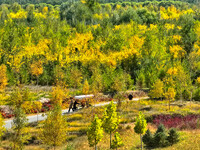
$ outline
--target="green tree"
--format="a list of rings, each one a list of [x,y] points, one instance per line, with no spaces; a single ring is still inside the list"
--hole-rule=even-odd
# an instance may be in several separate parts
[[[163,83],[159,78],[154,84],[150,92],[150,96],[154,98],[161,98],[161,100],[164,93],[164,89],[163,91],[164,85]]]
[[[143,143],[148,147],[153,147],[154,145],[154,138],[150,130],[148,129],[145,134],[142,138]]]
[[[12,131],[13,129],[13,135],[11,139],[12,143],[12,149],[16,150],[21,149],[23,149],[25,143],[27,143],[30,138],[29,129],[27,126],[28,124],[28,120],[24,111],[22,108],[22,104],[23,104],[25,100],[29,100],[30,97],[28,89],[27,89],[23,91],[18,90],[20,89],[16,89],[11,95],[9,100],[10,100],[9,104],[13,107],[14,111],[14,116],[15,116],[13,120]]]
[[[168,135],[167,139],[170,145],[172,145],[178,142],[179,140],[179,136],[176,130],[177,129],[171,128],[169,131],[169,137]]]
[[[116,150],[120,147],[124,145],[123,144],[121,137],[120,139],[120,135],[117,131],[114,136],[115,137],[113,141],[112,142],[112,146],[111,144],[112,149],[116,149]]]
[[[27,120],[26,115],[23,109],[19,107],[17,108],[15,108],[14,113],[15,118],[13,120],[12,131],[13,129],[13,135],[11,139],[12,143],[12,149],[15,150],[23,149],[25,143],[27,143],[31,136],[30,135],[28,126],[27,128],[28,122],[28,118]]]
[[[162,125],[159,125],[157,130],[155,134],[154,135],[154,147],[162,147],[167,146],[168,143],[167,138],[167,137],[164,125],[160,124]]]
[[[141,144],[141,150],[143,149],[142,142],[142,135],[146,132],[147,128],[147,123],[145,118],[143,114],[140,112],[138,117],[136,119],[135,128],[134,126],[134,131],[138,134],[140,134]]]
[[[66,140],[67,130],[67,123],[63,116],[62,115],[62,111],[60,106],[59,108],[58,104],[52,111],[47,114],[47,118],[42,124],[41,133],[41,137],[42,141],[46,144],[54,147],[54,150],[56,149],[56,146],[60,145]]]
[[[94,120],[92,122],[91,126],[89,128],[87,133],[89,145],[91,146],[95,146],[95,150],[97,150],[97,146],[98,142],[100,142],[103,136],[103,131],[101,118],[100,120],[97,116],[98,115],[95,115]]]
[[[5,129],[6,130],[4,126],[5,123],[3,118],[1,114],[0,117],[0,139],[4,134]]]
[[[103,127],[105,131],[105,132],[110,134],[110,147],[111,149],[112,135],[112,134],[118,127],[120,119],[119,118],[116,111],[116,106],[113,102],[112,100],[111,102],[107,107],[104,114],[103,119]]]

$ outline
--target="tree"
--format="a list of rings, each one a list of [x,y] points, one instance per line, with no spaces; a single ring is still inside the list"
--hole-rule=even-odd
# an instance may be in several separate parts
[[[0,71],[1,69],[0,74],[0,92],[3,91],[8,83],[7,82],[8,79],[7,78],[6,72],[7,70],[6,66],[3,64],[0,66]]]
[[[14,116],[15,116],[13,120],[12,131],[13,129],[13,135],[11,140],[12,142],[12,149],[16,150],[21,149],[23,149],[24,145],[24,143],[28,142],[28,139],[30,139],[29,128],[27,128],[28,120],[24,111],[22,108],[22,104],[23,104],[25,100],[29,99],[29,93],[27,89],[23,91],[21,91],[18,89],[16,89],[12,94],[11,92],[10,101],[10,105],[13,106],[14,110]]]
[[[161,98],[161,100],[164,93],[163,89],[164,87],[163,83],[159,78],[154,84],[151,91],[150,92],[151,97],[156,98]]]
[[[15,150],[23,149],[25,143],[27,143],[31,136],[30,135],[28,126],[27,128],[28,122],[28,118],[27,120],[26,115],[23,109],[19,107],[17,107],[16,109],[15,107],[14,114],[15,118],[13,120],[12,131],[13,129],[13,135],[11,141],[12,139],[12,149]]]
[[[87,79],[84,81],[83,90],[82,88],[82,93],[86,95],[89,93],[89,89],[90,89]]]
[[[150,130],[148,129],[145,134],[142,138],[143,143],[148,147],[149,147],[149,148],[154,146],[154,138]]]
[[[103,127],[105,131],[105,132],[110,134],[110,147],[111,149],[112,135],[112,134],[118,127],[120,119],[119,118],[116,111],[116,106],[113,102],[112,100],[111,102],[107,107],[104,114],[103,121]]]
[[[95,146],[95,150],[97,150],[97,146],[98,142],[100,142],[103,136],[103,131],[101,118],[100,120],[97,116],[98,115],[95,115],[94,120],[93,119],[92,123],[89,128],[87,133],[89,145],[91,146]]]
[[[66,90],[65,88],[58,85],[59,86],[53,87],[53,90],[51,94],[51,101],[54,105],[58,105],[61,106],[62,105],[62,101],[65,99],[68,94],[67,88]]]
[[[42,62],[40,61],[36,61],[38,62],[33,62],[35,63],[31,64],[31,72],[33,76],[34,74],[37,78],[37,86],[38,84],[38,80],[39,76],[43,73],[43,69]]]
[[[177,129],[171,128],[169,131],[169,137],[168,135],[167,139],[170,145],[172,145],[178,142],[179,140],[179,136],[176,130]]]
[[[42,103],[39,101],[34,101],[33,104],[33,110],[34,108],[37,112],[37,123],[38,121],[38,116],[39,112],[42,108]]]
[[[140,112],[138,117],[136,119],[135,128],[134,126],[134,131],[138,134],[140,134],[141,144],[141,150],[143,149],[142,142],[142,134],[144,134],[146,132],[147,128],[147,123],[145,118],[143,114]]]
[[[115,138],[112,142],[112,146],[111,144],[112,149],[116,149],[117,150],[117,148],[123,146],[123,143],[121,137],[120,139],[120,135],[117,131],[114,136]]]
[[[71,86],[74,86],[72,87],[77,88],[81,86],[82,74],[80,70],[76,68],[73,68],[70,72],[70,82]]]
[[[160,124],[162,125],[159,125],[157,130],[154,136],[154,143],[155,141],[154,146],[157,147],[163,147],[167,145],[168,144],[167,137],[164,125]]]
[[[4,134],[5,129],[6,130],[4,126],[5,123],[3,118],[1,114],[0,117],[0,139]]]
[[[46,144],[54,147],[54,150],[57,148],[55,147],[61,144],[66,140],[67,130],[67,123],[65,119],[62,115],[62,111],[60,106],[56,105],[53,110],[47,114],[47,118],[42,124],[41,132],[41,137],[42,141]]]
[[[174,100],[176,93],[174,89],[175,88],[169,87],[171,88],[168,88],[167,92],[165,94],[166,99],[168,100],[169,109],[170,111],[170,102]]]

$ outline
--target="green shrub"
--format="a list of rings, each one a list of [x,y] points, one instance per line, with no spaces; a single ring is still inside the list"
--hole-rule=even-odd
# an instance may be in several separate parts
[[[175,128],[171,128],[169,131],[169,137],[168,135],[167,139],[170,145],[172,145],[178,142],[179,140],[179,136]]]
[[[160,132],[165,132],[165,128],[163,124],[160,124],[157,129],[156,133],[155,134],[159,133]]]
[[[158,126],[157,130],[153,136],[149,129],[146,132],[142,139],[142,140],[148,149],[149,148],[153,148],[164,147],[175,144],[176,143],[179,141],[179,136],[176,130],[177,129],[171,128],[168,133],[169,134],[167,137],[166,132],[164,125],[159,125],[159,128]]]
[[[162,125],[159,125],[157,130],[155,134],[154,135],[154,146],[157,147],[163,147],[167,146],[167,142],[168,144],[167,139],[167,135],[166,134],[164,125],[160,124]]]
[[[164,147],[168,145],[168,143],[166,139],[167,139],[167,137],[165,133],[166,132],[159,132],[155,134],[154,137],[154,147]]]
[[[197,88],[194,93],[193,99],[196,101],[200,101],[200,88]]]
[[[153,147],[154,145],[154,138],[150,130],[148,129],[145,134],[142,138],[143,143],[148,147]]]

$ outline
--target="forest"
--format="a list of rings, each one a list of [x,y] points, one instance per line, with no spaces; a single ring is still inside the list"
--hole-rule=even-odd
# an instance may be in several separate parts
[[[199,124],[200,100],[200,13],[198,0],[192,1],[161,1],[129,0],[0,0],[0,137],[0,149],[25,150],[63,150],[120,149],[134,150],[139,149],[163,149],[168,150],[175,149],[190,150],[200,148],[200,128]]]
[[[0,8],[0,16],[1,20],[0,25],[0,62],[1,66],[0,81],[1,89],[10,86],[22,84],[50,85],[65,84],[70,88],[81,89],[86,81],[88,82],[92,91],[114,93],[118,91],[124,91],[128,89],[137,89],[148,88],[153,90],[159,84],[163,85],[166,91],[171,87],[176,93],[176,98],[190,99],[191,95],[198,100],[200,92],[198,87],[200,83],[200,57],[199,40],[200,32],[199,11],[198,6],[182,2],[159,2],[137,3],[132,5],[108,4],[101,4],[94,1],[82,1],[76,2],[64,3],[59,6],[53,6],[49,4],[40,4],[38,5],[30,4],[24,7],[16,3],[10,5],[2,4]],[[160,98],[154,94],[154,98]]]

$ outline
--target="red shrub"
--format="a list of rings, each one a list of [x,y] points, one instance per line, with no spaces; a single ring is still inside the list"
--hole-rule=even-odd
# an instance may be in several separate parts
[[[170,115],[166,115],[162,114],[160,115],[154,115],[153,118],[153,124],[157,125],[155,126],[160,126],[158,125],[163,124],[166,128],[170,128],[187,129],[193,129],[200,128],[200,115],[196,115],[194,114],[183,116],[179,114]]]

